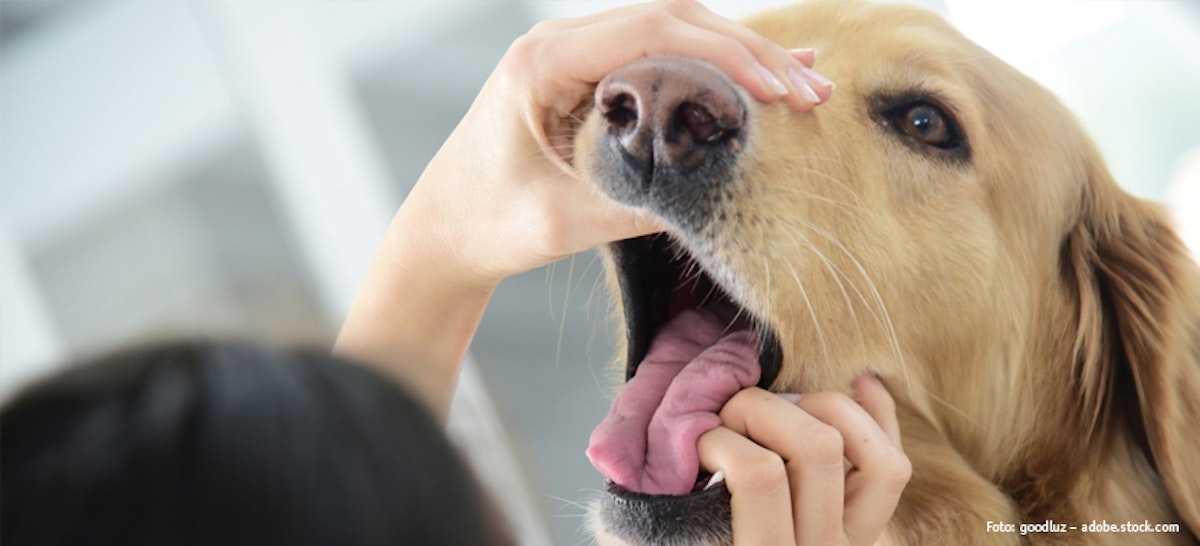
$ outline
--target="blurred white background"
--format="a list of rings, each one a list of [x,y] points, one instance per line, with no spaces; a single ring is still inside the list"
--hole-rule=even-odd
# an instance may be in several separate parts
[[[234,335],[322,345],[330,343],[386,222],[510,42],[542,18],[577,15],[609,8],[618,2],[440,0],[345,1],[0,0],[0,394],[63,359],[128,342],[169,335]],[[603,484],[582,455],[591,429],[607,411],[612,338],[595,256],[585,255],[507,281],[500,287],[472,349],[477,371],[466,377],[454,433],[474,452],[516,519],[525,544],[573,544],[585,541],[581,504]],[[928,0],[920,3],[947,15],[968,34],[1057,92],[1093,132],[1118,179],[1139,196],[1170,200],[1196,249],[1200,174],[1200,4],[1189,1],[976,2]],[[718,13],[734,17],[783,2],[728,1],[708,3]]]

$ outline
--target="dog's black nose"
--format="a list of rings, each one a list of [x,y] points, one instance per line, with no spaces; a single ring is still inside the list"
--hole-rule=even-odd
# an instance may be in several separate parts
[[[607,191],[614,197],[631,204],[644,205],[647,199],[656,200],[651,194],[665,192],[677,195],[688,185],[708,186],[712,184],[713,168],[728,164],[742,148],[747,112],[745,104],[731,81],[714,66],[699,60],[676,57],[658,56],[641,59],[614,72],[601,81],[595,92],[596,105],[602,117],[604,168],[620,172],[621,176],[609,179]]]

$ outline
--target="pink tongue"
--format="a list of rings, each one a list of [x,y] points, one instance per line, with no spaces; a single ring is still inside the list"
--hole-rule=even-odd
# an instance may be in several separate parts
[[[717,412],[737,392],[758,382],[760,373],[756,335],[749,329],[727,332],[728,322],[720,320],[712,311],[688,309],[672,319],[657,336],[635,375],[619,392],[608,415],[592,433],[587,454],[593,465],[611,481],[628,490],[648,494],[682,495],[693,491],[699,470],[696,442],[699,436],[721,424]]]

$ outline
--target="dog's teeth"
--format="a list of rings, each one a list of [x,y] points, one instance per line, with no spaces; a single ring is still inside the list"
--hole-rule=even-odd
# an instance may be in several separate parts
[[[718,471],[713,474],[703,489],[707,490],[719,483],[724,481],[725,477],[723,471]]]

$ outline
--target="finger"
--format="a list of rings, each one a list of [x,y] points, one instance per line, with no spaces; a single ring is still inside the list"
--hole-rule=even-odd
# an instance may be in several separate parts
[[[652,3],[626,6],[586,16],[546,21],[538,24],[532,32],[558,32],[578,29],[594,24],[612,20],[646,18],[652,21],[676,19],[681,22],[714,32],[737,41],[743,46],[781,83],[786,86],[788,69],[796,68],[797,61],[803,67],[812,68],[814,58],[813,49],[787,50],[738,22],[718,15],[697,2],[690,0],[668,0]],[[714,59],[709,61],[719,65]]]
[[[848,397],[839,393],[824,392],[805,395],[797,404],[801,409],[837,430],[844,440],[844,454],[851,464],[851,470],[845,477],[845,493],[844,532],[853,544],[872,543],[882,532],[893,513],[901,493],[911,474],[911,465],[898,444],[865,409]]]
[[[669,12],[684,21],[732,37],[745,46],[767,70],[785,84],[789,92],[782,98],[798,111],[806,111],[830,98],[833,88],[831,82],[811,69],[814,63],[801,61],[790,51],[743,25],[714,13],[697,2],[684,0],[665,3]]]
[[[792,56],[794,58],[804,66],[809,68],[813,68],[815,64],[815,58],[816,54],[814,49],[810,48],[796,48],[788,51]]]
[[[808,86],[817,96],[819,100],[818,104],[825,102],[831,97],[836,86],[833,82],[810,67],[812,66],[802,66],[796,71]]]
[[[765,53],[764,58],[776,56],[781,48],[738,22],[713,13],[698,2],[686,0],[677,0],[628,5],[584,16],[548,20],[538,23],[530,33],[547,32],[557,32],[575,29],[606,20],[626,17],[651,10],[659,10],[684,21],[731,37],[741,42],[757,55]],[[812,69],[815,59],[815,51],[809,47],[786,50],[789,55],[804,66]],[[754,47],[756,43],[761,47]]]
[[[839,431],[796,407],[779,396],[758,388],[748,388],[738,393],[725,405],[720,414],[724,426],[747,437],[782,457],[788,476],[797,544],[837,544],[843,540],[844,472],[843,442]]]
[[[896,446],[902,446],[899,425],[896,413],[895,402],[881,381],[875,376],[869,374],[858,377],[851,385],[859,404],[894,442]]]
[[[731,511],[733,535],[736,544],[795,544],[792,508],[786,471],[781,457],[722,425],[703,434],[696,442],[701,466],[709,472],[724,472],[727,487],[731,494]]]
[[[615,9],[592,16],[541,23],[528,36],[539,52],[530,57],[546,70],[546,76],[567,76],[578,83],[594,84],[610,72],[642,56],[661,54],[685,55],[707,60],[720,68],[758,100],[768,103],[786,95],[793,105],[807,110],[818,102],[811,97],[804,99],[796,90],[789,73],[804,73],[805,67],[787,51],[740,24],[716,15],[694,2],[677,1]],[[612,41],[613,36],[646,36],[643,40]]]
[[[613,71],[640,57],[661,54],[685,55],[702,59],[715,64],[758,100],[766,102],[777,100],[783,93],[769,80],[774,77],[775,85],[780,83],[779,77],[772,74],[766,79],[758,67],[760,63],[746,46],[730,36],[691,24],[660,10],[639,10],[620,17],[597,20],[591,24],[554,35],[542,42],[538,52],[533,56],[538,66],[544,67],[547,77],[566,76],[576,83],[594,84]],[[637,40],[612,40],[613,36],[645,36]]]

